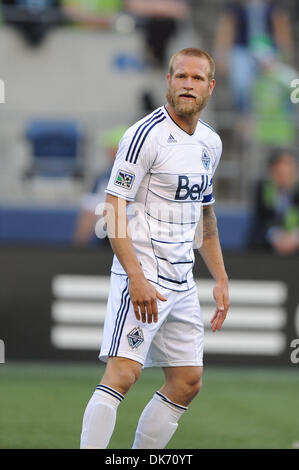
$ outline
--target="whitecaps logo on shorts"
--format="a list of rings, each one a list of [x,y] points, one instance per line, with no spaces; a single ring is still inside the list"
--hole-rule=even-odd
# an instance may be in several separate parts
[[[140,327],[136,327],[130,331],[127,336],[129,344],[129,346],[133,349],[137,348],[144,342],[144,338],[142,330]]]
[[[135,175],[129,173],[122,170],[119,170],[115,179],[114,184],[119,187],[130,190],[132,187],[135,176]]]

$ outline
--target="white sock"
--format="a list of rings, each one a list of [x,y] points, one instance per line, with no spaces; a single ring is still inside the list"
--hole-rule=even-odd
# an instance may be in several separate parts
[[[102,384],[97,386],[95,391],[87,405],[83,418],[80,448],[83,449],[105,449],[108,445],[115,426],[117,409],[118,406],[124,398],[124,396],[112,388]]]
[[[132,448],[135,449],[164,449],[178,427],[178,421],[181,416],[188,408],[174,403],[165,396],[159,392],[157,392],[152,399],[144,409],[140,417],[135,435],[135,439]]]

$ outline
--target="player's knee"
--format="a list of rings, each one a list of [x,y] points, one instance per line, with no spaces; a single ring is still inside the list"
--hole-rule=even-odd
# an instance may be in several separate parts
[[[196,396],[200,391],[202,386],[202,381],[201,377],[195,376],[193,377],[189,377],[185,382],[181,384],[181,391],[186,400],[186,403],[190,403]]]
[[[196,377],[192,378],[188,377],[187,379],[178,381],[171,383],[171,389],[174,391],[173,396],[174,396],[173,401],[184,406],[188,406],[191,402],[194,399],[201,389],[202,383],[201,377]]]
[[[119,377],[121,382],[126,389],[127,392],[136,382],[139,378],[141,373],[141,370],[133,367],[129,367],[125,369],[120,371],[120,373]]]
[[[102,380],[104,384],[108,385],[117,390],[122,394],[126,394],[132,386],[137,381],[141,374],[142,366],[134,361],[125,360],[125,359],[118,358],[116,359],[110,360]]]
[[[133,368],[127,368],[123,369],[120,369],[117,374],[114,378],[115,388],[121,393],[125,395],[135,383],[138,379],[140,375],[140,372]]]
[[[199,393],[202,387],[202,379],[200,378],[194,382],[193,387],[193,392],[195,396]]]

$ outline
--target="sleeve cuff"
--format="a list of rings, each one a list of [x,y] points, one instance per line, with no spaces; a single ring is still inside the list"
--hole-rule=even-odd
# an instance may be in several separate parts
[[[210,198],[205,200],[205,198],[203,199],[202,204],[204,206],[210,205],[215,203],[215,201],[214,197],[212,197]]]

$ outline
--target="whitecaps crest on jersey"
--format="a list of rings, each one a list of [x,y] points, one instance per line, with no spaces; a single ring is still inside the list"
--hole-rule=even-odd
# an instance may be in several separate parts
[[[210,166],[211,159],[206,149],[204,149],[203,148],[202,155],[201,159],[204,166],[206,170],[208,170]]]

